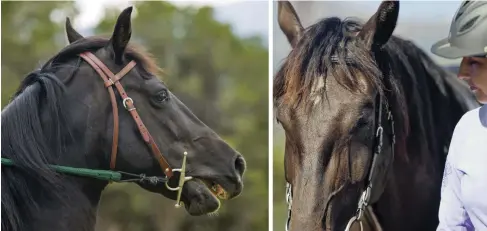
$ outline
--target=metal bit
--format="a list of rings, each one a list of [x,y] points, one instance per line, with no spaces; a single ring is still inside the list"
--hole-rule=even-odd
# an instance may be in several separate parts
[[[173,191],[177,191],[177,197],[175,207],[178,208],[182,207],[181,196],[184,184],[185,184],[185,182],[190,180],[194,178],[193,177],[185,175],[186,167],[187,152],[185,151],[183,155],[183,159],[182,164],[180,169],[173,169],[173,172],[180,172],[180,175],[178,187],[174,188],[170,187],[168,184],[168,182],[166,182],[166,186],[169,190]]]

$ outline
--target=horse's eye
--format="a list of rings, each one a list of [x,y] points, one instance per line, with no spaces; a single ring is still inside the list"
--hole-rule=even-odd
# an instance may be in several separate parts
[[[155,100],[160,103],[167,101],[169,99],[169,95],[167,91],[168,90],[164,90],[160,91],[155,97]]]

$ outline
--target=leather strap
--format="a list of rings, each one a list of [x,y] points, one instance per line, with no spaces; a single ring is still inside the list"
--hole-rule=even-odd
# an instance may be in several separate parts
[[[364,213],[364,223],[370,228],[368,229],[365,228],[365,230],[382,231],[383,231],[383,229],[372,207],[373,206],[368,206]]]
[[[113,84],[122,98],[124,107],[128,110],[135,122],[143,139],[150,148],[154,156],[157,160],[162,170],[169,179],[173,174],[172,170],[146,127],[142,121],[137,111],[133,101],[127,94],[119,81],[123,77],[136,65],[135,61],[132,61],[124,67],[121,71],[116,74],[114,74],[93,54],[89,52],[85,52],[79,55],[90,64],[102,78],[110,94],[112,105],[114,112],[114,130],[112,152],[110,166],[113,170],[115,167],[118,143],[118,110],[113,90]]]
[[[116,160],[118,145],[119,124],[118,109],[115,96],[113,89],[111,87],[107,89],[109,93],[112,106],[113,120],[113,131],[112,148],[110,166],[111,170],[115,169]],[[89,58],[85,53],[80,54],[80,55],[86,62],[92,66],[102,79],[105,83],[109,82],[109,79],[95,62]]]

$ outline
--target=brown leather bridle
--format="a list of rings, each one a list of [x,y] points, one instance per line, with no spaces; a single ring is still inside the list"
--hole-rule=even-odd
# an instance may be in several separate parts
[[[113,114],[113,136],[111,158],[110,163],[110,167],[113,171],[115,169],[118,146],[119,125],[118,108],[113,86],[115,86],[123,101],[122,102],[125,108],[132,116],[144,141],[151,149],[152,153],[157,160],[162,170],[167,178],[171,178],[173,174],[173,171],[159,149],[153,138],[139,116],[135,107],[133,99],[128,96],[119,80],[127,74],[137,64],[133,60],[128,64],[119,72],[117,74],[113,74],[106,65],[90,52],[85,52],[78,55],[81,57],[91,66],[92,66],[102,79],[106,88],[108,89],[112,106]]]

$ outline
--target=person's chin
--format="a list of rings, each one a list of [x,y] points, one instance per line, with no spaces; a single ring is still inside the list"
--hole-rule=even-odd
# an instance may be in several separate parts
[[[486,92],[485,92],[480,89],[477,89],[473,90],[473,92],[478,102],[482,104],[487,104],[487,96]]]

